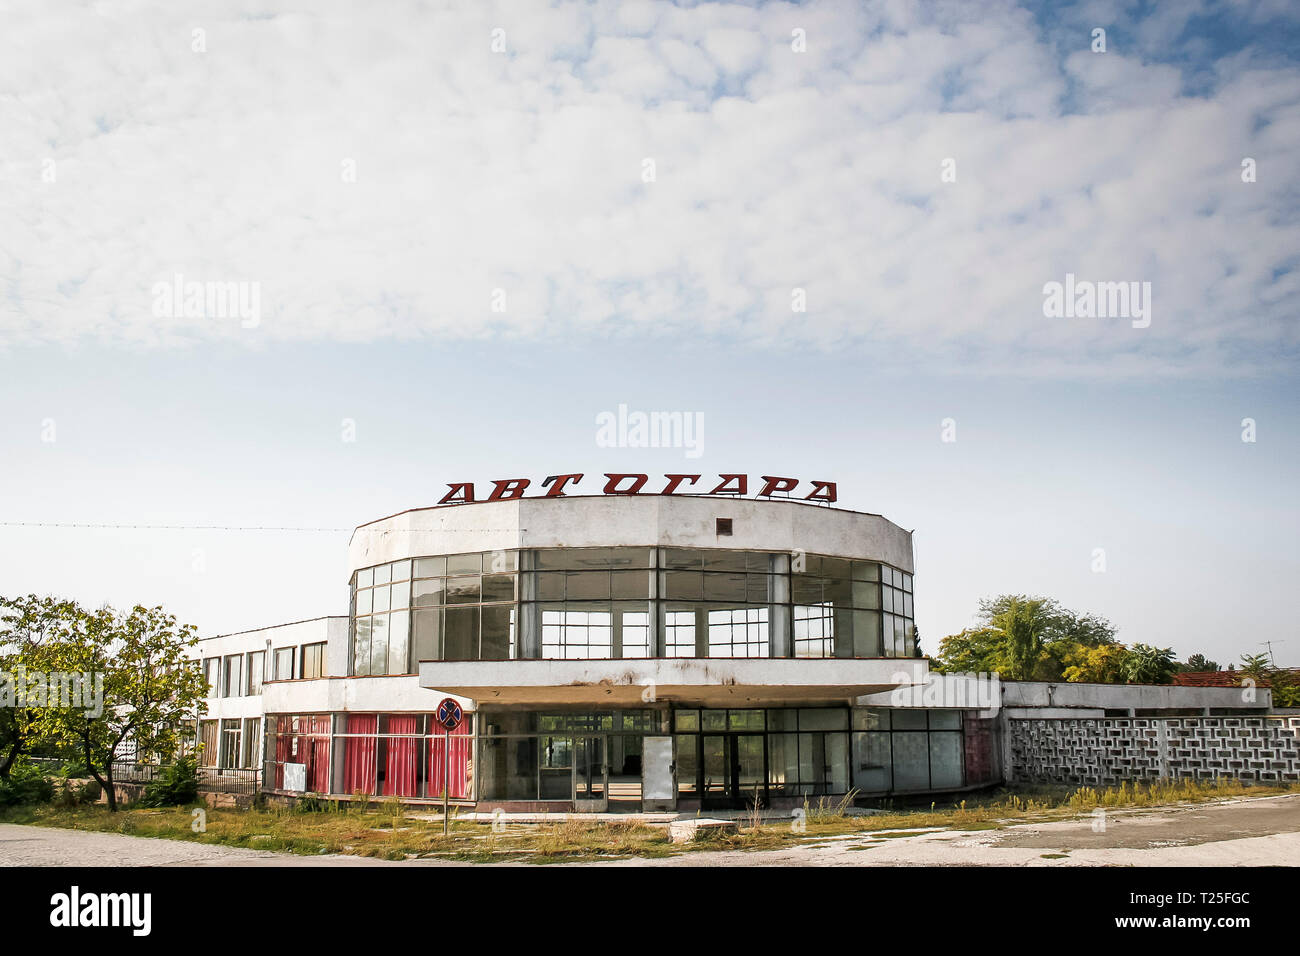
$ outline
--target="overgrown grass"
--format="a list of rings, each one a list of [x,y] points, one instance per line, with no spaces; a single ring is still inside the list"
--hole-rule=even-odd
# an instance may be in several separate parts
[[[475,863],[521,861],[537,863],[577,862],[630,857],[650,858],[703,850],[765,850],[863,835],[880,839],[909,837],[934,828],[970,831],[994,829],[1022,822],[1070,818],[1098,808],[1144,808],[1237,797],[1300,792],[1300,784],[1287,787],[1247,786],[1237,782],[1160,781],[1114,788],[994,793],[949,805],[885,810],[867,815],[852,811],[852,797],[804,805],[802,817],[745,814],[738,822],[738,832],[712,832],[696,843],[673,845],[665,826],[572,817],[552,823],[491,825],[452,820],[451,833],[443,837],[442,822],[411,817],[397,801],[359,800],[345,807],[330,801],[304,801],[299,808],[209,809],[204,832],[194,832],[191,808],[127,809],[112,814],[103,807],[13,807],[0,812],[0,821],[135,835],[309,855],[344,853],[390,860],[427,857]]]
[[[1103,807],[1147,807],[1182,802],[1197,802],[1202,800],[1261,795],[1271,792],[1284,792],[1300,790],[1296,785],[1277,787],[1248,786],[1237,780],[1221,780],[1212,784],[1200,783],[1190,780],[1170,780],[1164,779],[1144,785],[1125,782],[1119,787],[1101,791],[1091,788],[1080,788],[1071,792],[1065,804],[1071,809],[1079,811]]]

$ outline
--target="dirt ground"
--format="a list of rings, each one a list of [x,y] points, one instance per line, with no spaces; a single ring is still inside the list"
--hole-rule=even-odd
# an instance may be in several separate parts
[[[1282,796],[1228,801],[1148,810],[1124,810],[1062,822],[1014,825],[1000,830],[946,830],[882,832],[829,838],[773,851],[688,852],[664,859],[624,859],[596,864],[604,866],[904,866],[908,865],[1149,866],[1300,866],[1300,793]],[[311,857],[124,835],[0,824],[0,865],[164,866],[181,865],[228,866],[435,866],[458,865],[443,861],[422,860],[396,863],[339,855]]]

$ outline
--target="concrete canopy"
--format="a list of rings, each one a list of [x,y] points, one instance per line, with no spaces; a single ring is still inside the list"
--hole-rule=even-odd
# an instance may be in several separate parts
[[[631,660],[427,661],[420,664],[420,686],[475,700],[479,705],[594,705],[637,707],[653,702],[669,701],[712,707],[751,707],[847,700],[918,681],[917,671],[891,659],[706,659],[684,658]]]

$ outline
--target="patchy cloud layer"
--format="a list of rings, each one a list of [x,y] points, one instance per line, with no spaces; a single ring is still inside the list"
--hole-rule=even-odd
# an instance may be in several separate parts
[[[1123,4],[1095,3],[1042,12],[999,3],[673,6],[659,3],[384,5],[244,2],[192,12],[174,3],[25,4],[5,15],[0,57],[0,344],[85,341],[159,346],[226,338],[248,342],[623,332],[712,333],[738,342],[864,348],[886,359],[1078,374],[1260,372],[1296,358],[1300,69],[1268,40],[1288,28],[1286,6],[1239,4],[1134,20]],[[1109,318],[1045,318],[1043,286],[1071,273],[1083,280],[1151,282],[1151,327]],[[258,293],[259,318],[159,308],[158,286],[182,282],[243,283]],[[1218,17],[1233,23],[1232,43],[1196,28]],[[1107,29],[1107,52],[1092,53],[1094,26]],[[1242,182],[1243,159],[1254,159],[1258,181]]]

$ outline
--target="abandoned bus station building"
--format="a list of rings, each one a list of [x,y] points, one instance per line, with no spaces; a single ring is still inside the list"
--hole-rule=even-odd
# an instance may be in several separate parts
[[[449,798],[476,809],[625,811],[797,805],[808,799],[958,792],[1020,778],[1105,783],[1108,777],[1227,774],[1262,780],[1300,777],[1299,719],[1271,717],[1269,691],[1244,696],[1240,688],[1003,683],[987,675],[933,679],[915,647],[912,535],[883,517],[796,499],[617,493],[469,501],[407,511],[356,528],[349,547],[349,614],[202,639],[197,650],[211,691],[197,730],[204,766],[257,773],[261,790],[272,794],[373,795],[415,802]],[[439,701],[450,695],[461,703],[466,717],[448,738],[433,717]]]

